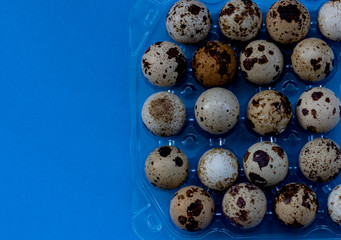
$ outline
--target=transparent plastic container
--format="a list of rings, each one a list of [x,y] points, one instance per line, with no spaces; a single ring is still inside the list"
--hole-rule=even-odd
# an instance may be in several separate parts
[[[327,212],[327,199],[330,191],[337,185],[341,183],[341,175],[329,183],[314,183],[304,178],[298,167],[298,155],[303,145],[313,138],[322,137],[328,137],[341,145],[341,122],[331,131],[325,134],[312,134],[299,127],[295,114],[288,128],[281,135],[274,137],[260,137],[248,129],[246,122],[246,109],[248,102],[253,95],[259,91],[271,88],[282,92],[288,97],[294,109],[298,97],[307,89],[317,86],[324,86],[334,91],[341,98],[341,68],[339,63],[341,56],[341,43],[327,40],[319,32],[317,28],[317,12],[324,2],[313,0],[300,1],[309,9],[312,23],[307,37],[314,37],[321,38],[329,44],[335,53],[335,67],[325,80],[312,84],[308,84],[297,77],[292,70],[290,58],[294,45],[280,46],[285,60],[284,69],[278,81],[267,87],[258,87],[251,84],[243,77],[239,68],[234,83],[226,88],[237,96],[241,107],[241,114],[237,126],[230,132],[222,136],[214,136],[202,132],[195,121],[194,112],[194,105],[200,94],[206,89],[194,80],[191,70],[191,59],[195,50],[201,44],[187,45],[178,44],[185,53],[187,61],[187,73],[184,81],[174,87],[166,88],[160,88],[152,85],[145,79],[141,70],[141,58],[146,49],[152,44],[159,41],[169,41],[174,42],[167,33],[165,25],[166,14],[175,0],[138,0],[130,12],[130,69],[131,153],[132,217],[133,228],[138,237],[142,239],[197,239],[290,238],[341,238],[341,228],[331,220]],[[206,151],[214,147],[221,147],[229,149],[237,156],[241,167],[243,157],[248,148],[254,143],[266,140],[278,143],[288,154],[290,165],[287,177],[281,184],[265,191],[268,201],[268,208],[263,222],[255,228],[248,230],[243,230],[230,225],[225,219],[221,209],[221,202],[224,194],[210,190],[203,186],[198,177],[196,168],[201,155]],[[194,232],[187,232],[179,229],[172,223],[169,213],[169,205],[172,197],[179,188],[172,190],[160,190],[149,183],[144,172],[144,165],[148,154],[156,148],[163,145],[171,145],[180,148],[187,155],[190,165],[190,172],[186,181],[181,187],[192,185],[204,187],[212,196],[215,201],[216,207],[214,220],[207,229]],[[272,211],[272,202],[274,195],[279,188],[290,182],[303,182],[312,188],[318,196],[319,204],[319,210],[316,219],[310,226],[300,229],[287,227],[278,222]],[[187,119],[184,129],[177,135],[170,137],[157,137],[150,133],[144,126],[141,119],[141,111],[144,101],[152,94],[159,91],[169,91],[174,93],[182,99],[186,106],[187,112]],[[204,0],[205,5],[209,8],[213,20],[211,32],[206,40],[220,40],[228,43],[235,49],[238,59],[242,48],[248,44],[237,44],[229,41],[221,34],[218,24],[219,11],[226,1],[216,0]],[[255,0],[263,13],[263,19],[269,7],[276,1],[265,1]],[[263,20],[263,27],[256,39],[270,40]],[[247,181],[241,168],[238,182]]]

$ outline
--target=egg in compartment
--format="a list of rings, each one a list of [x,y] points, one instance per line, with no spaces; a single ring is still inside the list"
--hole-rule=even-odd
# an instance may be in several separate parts
[[[328,213],[332,220],[339,225],[341,225],[341,185],[339,185],[335,187],[330,193],[327,200],[327,205]]]
[[[170,9],[167,15],[166,20],[166,28],[170,36],[176,41],[183,44],[194,44],[199,42],[205,39],[209,33],[211,28],[212,21],[210,13],[206,6],[202,2],[195,0],[180,0],[173,5]]]
[[[278,144],[271,142],[265,141],[256,143],[250,147],[247,151],[244,156],[243,163],[243,167],[245,175],[248,179],[252,183],[261,187],[270,187],[274,186],[278,184],[284,180],[288,172],[289,163],[287,153]]]
[[[186,71],[187,64],[185,56],[183,52],[180,47],[173,43],[166,41],[157,42],[148,47],[144,54],[142,58],[141,65],[142,72],[149,82],[159,87],[167,87],[175,85],[183,79],[185,75]]]
[[[254,185],[250,183],[238,183],[227,190],[224,196],[222,203],[222,208],[224,216],[227,218],[232,225],[246,229],[252,228],[260,224],[264,217],[266,212],[267,206],[267,200],[265,195],[261,189]]]
[[[298,100],[296,104],[296,116],[300,125],[306,130],[313,133],[322,133],[330,131],[337,125],[340,119],[341,115],[341,106],[340,101],[333,91],[323,87],[314,87],[302,93]]]
[[[196,231],[207,228],[212,221],[215,213],[215,207],[214,202],[211,196],[207,191],[200,187],[194,186],[189,186],[182,188],[175,193],[170,203],[170,208],[169,212],[172,220],[175,225],[181,229],[188,231]]]
[[[336,41],[341,41],[341,26],[340,21],[341,23],[341,0],[331,0],[323,4],[318,13],[318,17],[317,20],[319,29],[323,36],[331,40]]]
[[[315,193],[311,188],[304,184],[300,183],[289,183],[282,187],[276,194],[273,201],[273,207],[275,216],[284,224],[293,227],[298,228],[305,227],[311,224],[315,220],[319,207],[318,201],[317,197]]]
[[[185,181],[188,175],[189,169],[189,163],[187,158],[183,151],[176,147],[172,146],[161,146],[152,151],[148,156],[145,163],[145,173],[147,178],[151,184],[161,189],[173,189],[178,187],[182,185]]]

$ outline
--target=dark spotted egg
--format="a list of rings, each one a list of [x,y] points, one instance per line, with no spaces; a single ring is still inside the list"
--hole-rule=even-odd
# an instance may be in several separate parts
[[[180,47],[173,43],[165,41],[152,44],[145,52],[142,58],[141,66],[144,76],[153,84],[160,87],[167,87],[172,86],[179,82],[184,78],[186,71],[187,64],[185,56],[183,52]]]
[[[175,225],[181,229],[188,231],[195,231],[207,228],[213,219],[215,212],[215,207],[214,202],[211,196],[207,191],[202,188],[195,186],[188,186],[183,188],[176,192],[172,199],[170,203],[170,214],[171,218]]]
[[[302,93],[298,100],[296,104],[296,116],[300,125],[305,129],[310,132],[317,133],[322,133],[327,132],[333,129],[338,123],[340,119],[341,115],[341,106],[339,98],[335,94],[334,92],[326,88],[320,87],[316,87],[308,90]]]
[[[164,189],[173,189],[178,187],[184,183],[188,175],[189,169],[189,163],[187,158],[183,151],[176,147],[172,146],[161,146],[152,151],[147,158],[145,164],[145,173],[147,178],[151,184],[159,188]]]
[[[341,185],[338,185],[331,191],[328,197],[327,204],[328,211],[329,215],[333,221],[339,225],[341,225]]]
[[[269,187],[274,186],[278,184],[285,179],[288,172],[289,163],[287,154],[278,144],[271,142],[265,141],[263,142],[259,142],[251,146],[247,151],[244,156],[243,163],[243,167],[245,175],[249,181],[261,187]]]
[[[169,34],[174,40],[180,43],[187,44],[193,44],[203,40],[206,38],[210,31],[212,22],[210,13],[206,6],[202,2],[195,0],[182,0],[175,3],[170,9],[167,15],[166,20],[166,27]]]
[[[299,158],[299,163],[300,169],[304,176],[310,180],[316,182],[328,182],[336,178],[340,172],[341,166],[341,150],[339,146],[333,141],[329,139],[325,138],[317,138],[312,140],[305,144],[300,153]]]
[[[273,201],[273,207],[275,215],[280,221],[286,225],[297,228],[304,227],[309,225],[313,222],[316,217],[319,208],[317,196],[311,188],[304,184],[300,183],[289,183],[280,189],[276,194]]]
[[[224,196],[222,203],[222,208],[224,214],[232,225],[247,229],[254,227],[261,223],[265,215],[267,207],[267,200],[265,195],[261,189],[254,185],[250,183],[240,183],[235,185],[228,189]]]

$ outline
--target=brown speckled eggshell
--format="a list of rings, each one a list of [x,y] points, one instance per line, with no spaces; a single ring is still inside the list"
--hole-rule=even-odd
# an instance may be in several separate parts
[[[274,3],[267,12],[265,21],[267,30],[272,39],[282,44],[287,44],[297,42],[304,38],[307,34],[309,30],[310,26],[310,15],[306,7],[301,3],[295,0],[281,0]]]
[[[341,225],[341,184],[337,186],[330,192],[327,202],[328,213],[332,220],[339,225]]]
[[[296,104],[296,116],[298,120],[300,125],[305,129],[311,132],[316,133],[322,133],[327,132],[333,129],[338,123],[340,119],[341,115],[341,104],[339,98],[330,90],[326,88],[320,87],[316,87],[308,90],[303,93],[299,98]]]
[[[281,50],[274,44],[270,42],[263,40],[257,40],[251,42],[245,47],[240,55],[240,66],[243,74],[249,81],[259,85],[272,83],[277,79],[283,70],[284,62],[283,56]]]
[[[240,106],[238,100],[234,94],[230,91],[226,89],[222,88],[211,88],[202,93],[197,100],[194,111],[195,113],[195,118],[199,126],[204,130],[212,134],[222,134],[227,132],[233,128],[237,123],[239,118],[240,112]]]
[[[234,51],[228,44],[217,41],[208,41],[196,50],[192,60],[192,66],[193,74],[196,80],[201,84],[207,87],[215,87],[224,85],[232,82],[237,69],[237,59],[236,55]]]
[[[151,95],[145,102],[142,109],[142,119],[144,124],[149,131],[158,136],[166,137],[174,135],[181,131],[185,123],[186,119],[186,108],[183,102],[179,97],[172,93],[168,92],[158,92]]]
[[[261,187],[269,187],[274,186],[284,180],[288,172],[289,163],[287,154],[278,144],[271,142],[265,141],[256,143],[250,147],[247,151],[244,156],[243,163],[243,167],[245,175],[249,181]]]
[[[253,39],[258,33],[261,28],[263,19],[262,14],[260,9],[256,3],[250,0],[229,0],[223,7],[220,12],[219,19],[219,25],[222,33],[228,38],[233,40],[246,41]]]
[[[292,66],[294,71],[298,76],[304,80],[309,81],[318,81],[322,80],[332,71],[334,63],[334,54],[332,49],[328,45],[325,41],[315,38],[307,38],[298,43],[294,49],[291,58]]]
[[[174,40],[180,43],[187,44],[194,44],[205,39],[210,31],[212,22],[210,13],[206,6],[202,2],[195,0],[182,0],[175,3],[170,9],[167,15],[166,20],[166,27],[169,34]]]
[[[173,189],[178,187],[184,183],[188,175],[189,169],[189,163],[187,158],[185,154],[179,148],[172,146],[161,146],[152,151],[147,158],[145,164],[145,173],[147,177],[151,184],[161,189]]]
[[[300,169],[305,177],[312,181],[317,182],[327,182],[332,180],[336,178],[340,172],[341,166],[341,150],[339,146],[333,141],[329,139],[323,138],[317,138],[312,140],[305,144],[300,153],[299,158],[299,163]]]
[[[252,97],[248,104],[247,111],[247,118],[251,128],[256,132],[262,135],[277,135],[281,133],[285,130],[291,119],[293,114],[291,104],[289,100],[283,93],[273,90],[265,90],[258,93]]]
[[[181,229],[188,231],[195,231],[207,228],[213,219],[215,211],[215,207],[213,199],[207,191],[199,187],[195,186],[189,186],[183,188],[176,192],[171,201],[170,206],[170,214],[171,218],[175,225]]]
[[[341,19],[341,0],[333,0],[327,2],[321,7],[319,11],[317,20],[319,29],[323,36],[331,40],[337,41],[341,41],[341,23],[340,25]]]
[[[222,203],[223,212],[224,214],[232,225],[247,229],[257,226],[263,219],[265,215],[267,207],[267,200],[265,195],[261,189],[254,185],[250,183],[240,183],[231,187],[225,194]]]
[[[319,208],[318,201],[317,197],[313,190],[304,184],[300,183],[289,183],[280,189],[276,194],[273,202],[273,206],[275,215],[280,221],[286,225],[297,228],[304,227],[309,225],[313,222],[316,217]]]
[[[165,41],[152,44],[145,52],[142,58],[141,66],[144,76],[153,84],[160,87],[167,87],[172,86],[179,82],[184,78],[186,71],[187,64],[185,56],[183,52],[180,47],[173,43]]]

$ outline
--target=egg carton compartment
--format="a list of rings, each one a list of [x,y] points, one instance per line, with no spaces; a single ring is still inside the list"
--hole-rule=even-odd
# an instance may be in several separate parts
[[[197,99],[206,88],[196,82],[192,75],[191,60],[194,52],[201,44],[185,45],[174,42],[167,33],[165,25],[166,14],[175,0],[139,0],[132,9],[130,15],[130,95],[131,137],[130,141],[131,151],[132,213],[133,229],[141,239],[208,239],[233,238],[237,239],[250,238],[336,238],[341,237],[341,228],[331,220],[327,212],[327,198],[331,190],[337,185],[341,183],[341,175],[329,183],[314,183],[305,178],[299,170],[298,161],[298,156],[301,149],[309,140],[319,137],[328,137],[341,145],[341,122],[333,130],[325,134],[311,134],[300,127],[295,116],[295,106],[300,95],[306,90],[316,86],[324,86],[334,91],[337,96],[341,97],[341,68],[339,62],[341,58],[341,43],[331,41],[323,37],[318,30],[316,20],[318,8],[325,2],[305,0],[301,1],[309,10],[311,17],[311,26],[307,37],[316,37],[326,41],[333,50],[335,55],[335,67],[325,80],[315,83],[308,83],[298,78],[292,70],[290,57],[295,44],[285,46],[276,44],[282,51],[284,58],[284,68],[282,74],[275,83],[260,87],[252,84],[243,77],[239,66],[234,82],[226,88],[234,93],[240,102],[240,117],[236,126],[226,134],[220,135],[212,135],[201,130],[194,118],[194,106]],[[245,153],[250,146],[259,141],[269,141],[276,142],[287,152],[289,160],[289,172],[284,181],[277,186],[264,190],[268,203],[267,210],[264,220],[257,227],[247,230],[237,228],[228,223],[222,213],[221,204],[224,193],[211,190],[201,184],[197,174],[197,164],[203,153],[214,147],[223,147],[233,152],[237,157],[241,166],[240,175],[237,182],[243,182],[247,181],[242,168],[242,161]],[[248,102],[255,93],[267,89],[272,89],[280,91],[288,97],[292,105],[294,114],[293,118],[285,131],[278,136],[262,137],[253,132],[246,120],[246,110]],[[272,211],[272,201],[276,192],[284,185],[291,182],[300,182],[306,184],[314,190],[318,197],[319,209],[316,219],[310,226],[300,229],[291,228],[279,223]],[[194,185],[202,187],[210,193],[215,202],[215,216],[211,224],[207,229],[194,232],[188,232],[180,230],[172,223],[169,213],[169,204],[176,191],[185,186]],[[141,68],[141,59],[146,49],[152,44],[159,41],[170,41],[179,45],[185,54],[187,62],[187,71],[184,80],[175,86],[166,88],[157,87],[149,83],[143,75]],[[151,95],[160,91],[168,91],[174,93],[182,99],[186,107],[187,113],[187,119],[183,130],[175,136],[169,137],[158,137],[149,132],[142,123],[141,112],[144,101]],[[145,176],[144,169],[145,160],[151,151],[162,145],[169,145],[178,147],[185,153],[189,160],[190,170],[187,180],[181,187],[173,190],[162,190],[152,186]],[[227,1],[215,0],[203,1],[210,11],[212,18],[212,29],[206,40],[220,40],[230,45],[235,50],[238,60],[241,50],[248,44],[230,41],[225,38],[219,30],[218,21],[219,11]],[[255,0],[262,11],[264,20],[268,8],[276,1],[263,1]],[[263,26],[256,39],[271,40],[265,29],[265,25],[263,20]]]

